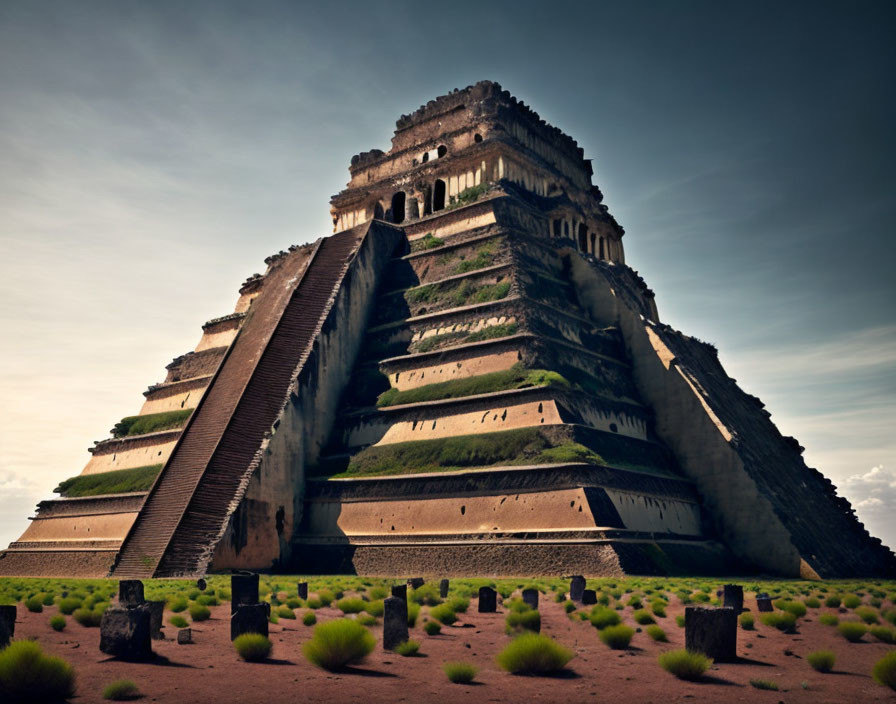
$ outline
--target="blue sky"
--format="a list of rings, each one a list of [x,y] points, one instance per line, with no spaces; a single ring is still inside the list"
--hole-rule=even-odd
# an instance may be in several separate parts
[[[715,342],[731,376],[764,400],[781,430],[805,444],[807,461],[833,479],[875,535],[896,546],[896,289],[892,272],[896,215],[896,94],[896,6],[889,3],[456,2],[447,7],[408,2],[370,4],[277,2],[32,2],[0,4],[0,424],[0,544],[18,537],[35,503],[87,462],[87,448],[123,416],[138,412],[145,387],[162,379],[164,363],[195,346],[202,321],[231,311],[239,284],[271,253],[329,232],[328,198],[346,185],[350,156],[372,148],[387,149],[396,118],[434,97],[483,79],[495,80],[576,139],[591,159],[607,205],[626,229],[627,260],[655,289],[662,319],[689,334]]]

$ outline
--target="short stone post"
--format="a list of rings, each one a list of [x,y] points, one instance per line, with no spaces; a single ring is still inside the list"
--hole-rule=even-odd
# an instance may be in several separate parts
[[[163,640],[165,637],[162,631],[165,601],[146,601],[145,605],[150,614],[150,630],[151,638],[155,640]]]
[[[586,583],[584,576],[573,576],[570,583],[569,598],[575,602],[582,602],[583,594]]]
[[[736,660],[737,614],[733,608],[714,608],[687,606],[685,610],[685,646],[687,650],[703,653],[717,662],[732,662]]]
[[[299,582],[297,586],[298,587],[297,592],[300,599],[304,600],[308,599],[308,582]]]
[[[497,609],[497,592],[489,586],[484,586],[479,589],[478,604],[478,612],[483,613],[494,613]]]
[[[584,589],[582,594],[581,603],[584,605],[593,605],[597,603],[596,591],[589,589]]]
[[[5,648],[14,637],[16,616],[17,616],[17,609],[16,605],[2,605],[0,608],[0,649]]]
[[[391,588],[391,596],[401,599],[407,603],[407,584],[402,584],[400,585],[393,585]]]
[[[178,630],[177,637],[177,644],[181,645],[188,644],[192,644],[192,633],[191,628],[184,628]]]
[[[270,615],[270,603],[257,603],[238,605],[231,617],[231,641],[235,640],[239,636],[245,633],[257,633],[267,637],[269,633],[268,622]]]
[[[771,612],[774,610],[771,598],[766,594],[757,594],[756,600],[757,604],[757,610],[760,612]]]
[[[743,587],[739,585],[727,584],[723,586],[723,606],[733,608],[738,615],[743,611],[743,604],[744,600],[743,591]]]
[[[539,597],[539,590],[530,588],[522,590],[522,600],[533,609],[538,609]]]
[[[231,576],[231,613],[234,614],[239,606],[248,605],[256,605],[259,601],[259,574],[243,573],[241,574],[235,574]]]
[[[118,599],[120,607],[128,608],[142,605],[145,601],[144,592],[144,586],[141,580],[120,580],[119,587]]]
[[[390,596],[384,600],[383,629],[383,649],[392,650],[400,644],[407,641],[409,637],[408,626],[408,608],[405,600],[395,596]]]
[[[440,598],[444,599],[447,597],[449,590],[449,579],[441,579],[439,587]]]
[[[426,581],[422,578],[418,577],[416,578],[412,578],[407,581],[407,585],[412,589],[417,589],[423,586]]]
[[[207,583],[205,579],[203,578],[198,578],[196,581],[196,586],[200,591],[204,592],[207,588]]]
[[[110,607],[103,614],[100,626],[100,650],[105,653],[124,660],[139,661],[146,660],[152,657],[150,620],[150,611],[148,607],[142,605],[133,608]]]

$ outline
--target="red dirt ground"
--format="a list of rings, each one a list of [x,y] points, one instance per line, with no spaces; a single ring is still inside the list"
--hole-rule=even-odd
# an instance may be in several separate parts
[[[47,652],[63,657],[74,665],[77,673],[77,704],[102,701],[103,686],[122,677],[135,681],[144,695],[142,702],[212,703],[237,702],[243,704],[287,702],[439,702],[460,698],[467,704],[482,702],[771,702],[823,704],[829,702],[896,702],[896,693],[875,683],[869,675],[874,663],[893,647],[877,642],[851,644],[837,634],[836,629],[817,623],[817,614],[830,609],[811,610],[799,623],[799,634],[787,635],[757,623],[755,632],[738,630],[739,663],[713,666],[703,683],[681,682],[657,666],[658,653],[684,646],[684,629],[677,627],[674,617],[685,608],[676,601],[668,610],[668,617],[656,620],[667,631],[670,643],[653,643],[644,632],[635,634],[630,651],[612,651],[599,640],[597,631],[587,622],[569,619],[559,604],[542,599],[542,631],[576,652],[566,677],[521,677],[504,673],[494,662],[495,655],[510,641],[504,630],[504,614],[477,614],[475,598],[462,626],[443,628],[442,636],[428,637],[418,625],[410,636],[422,644],[420,657],[405,658],[377,648],[364,664],[348,673],[332,674],[309,665],[300,649],[314,629],[286,619],[271,625],[272,661],[252,664],[240,661],[229,641],[229,604],[212,608],[212,619],[194,626],[194,645],[176,645],[176,628],[166,624],[167,640],[153,642],[160,661],[147,665],[112,660],[99,651],[99,628],[84,628],[69,617],[65,631],[53,632],[47,623],[57,607],[47,607],[38,615],[19,607],[16,637],[37,639]],[[445,661],[472,661],[480,670],[475,685],[451,685],[440,668]],[[834,674],[818,674],[805,662],[806,653],[829,648],[838,655]],[[750,685],[751,678],[776,681],[781,691],[760,691]],[[317,610],[319,622],[342,616],[334,607]],[[631,609],[626,607],[623,620],[632,626]],[[382,627],[371,628],[380,641]]]

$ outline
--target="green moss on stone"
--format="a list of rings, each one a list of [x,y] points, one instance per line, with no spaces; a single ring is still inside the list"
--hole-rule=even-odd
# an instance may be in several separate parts
[[[79,497],[145,491],[149,489],[162,467],[162,463],[147,466],[72,477],[60,483],[53,491],[64,497]]]
[[[138,435],[183,427],[194,409],[185,409],[144,415],[126,417],[119,421],[112,430],[112,435],[117,438]]]

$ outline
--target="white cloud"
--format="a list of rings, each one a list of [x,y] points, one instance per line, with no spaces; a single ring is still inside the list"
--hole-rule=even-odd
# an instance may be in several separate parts
[[[867,473],[851,475],[841,484],[840,492],[851,501],[859,517],[871,533],[879,537],[890,546],[896,545],[896,471],[885,468],[882,464],[871,468]]]

